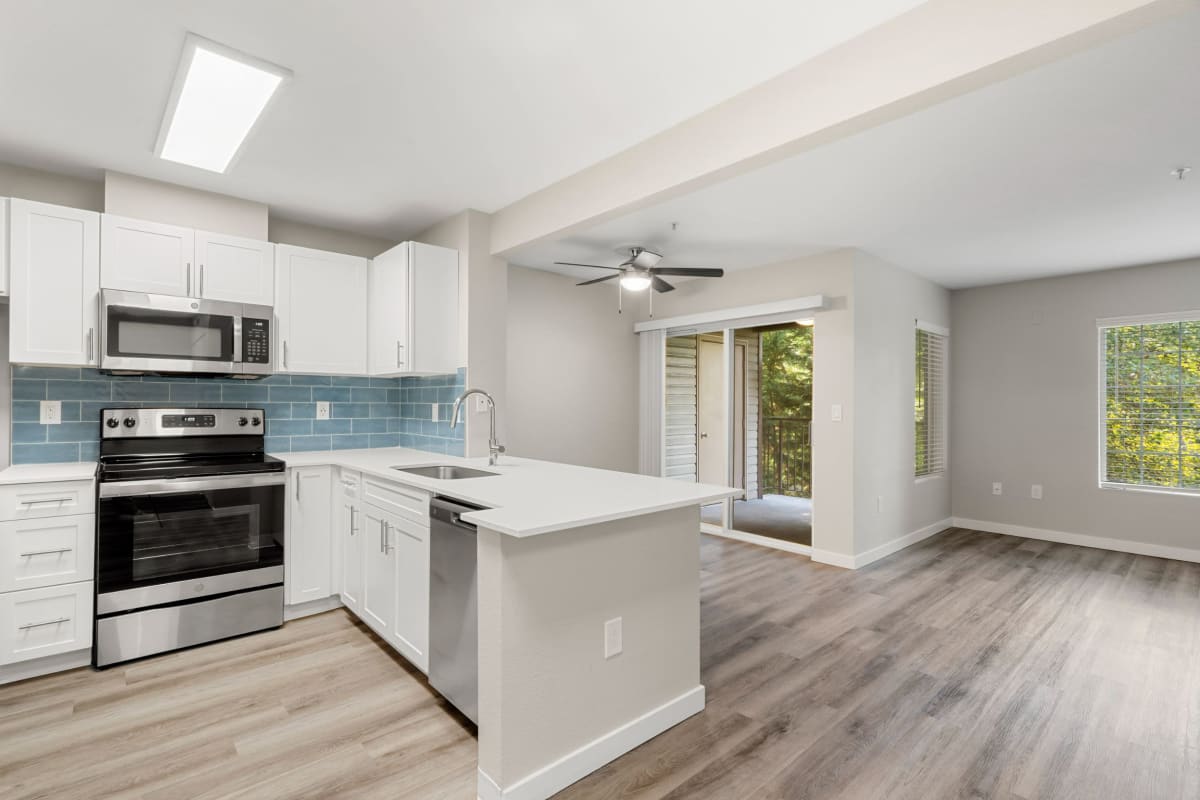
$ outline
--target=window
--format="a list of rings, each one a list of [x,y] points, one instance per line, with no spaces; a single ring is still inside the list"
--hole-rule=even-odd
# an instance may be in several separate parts
[[[1101,484],[1116,487],[1152,487],[1200,493],[1200,313],[1176,319],[1149,318],[1100,321],[1100,345],[1104,371],[1101,422]]]
[[[915,390],[914,416],[915,420],[915,476],[920,477],[939,475],[945,472],[946,466],[946,356],[948,336],[947,332],[919,322],[916,329]]]

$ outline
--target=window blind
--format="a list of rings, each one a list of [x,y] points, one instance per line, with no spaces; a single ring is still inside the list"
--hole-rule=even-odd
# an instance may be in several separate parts
[[[1099,326],[1104,373],[1102,403],[1101,480],[1103,484],[1154,487],[1200,492],[1200,319],[1165,321],[1155,318],[1145,322],[1131,320]]]
[[[916,330],[915,393],[914,413],[915,425],[915,476],[920,477],[941,474],[946,470],[946,382],[947,336],[933,331],[919,324]]]

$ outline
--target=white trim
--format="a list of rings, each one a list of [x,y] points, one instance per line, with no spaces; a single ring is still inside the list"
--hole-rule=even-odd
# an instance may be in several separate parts
[[[554,762],[523,778],[506,788],[501,788],[481,767],[477,771],[477,795],[480,800],[544,800],[617,758],[692,716],[705,710],[705,686],[699,685],[664,704],[597,738]]]
[[[725,528],[707,523],[701,523],[702,532],[728,539],[799,555],[811,556],[812,552],[811,546],[729,528]]]
[[[1150,485],[1127,484],[1115,482],[1101,481],[1100,486],[1101,490],[1109,490],[1153,494],[1162,494],[1192,497],[1200,497],[1200,489],[1192,489],[1181,487],[1171,487]]]
[[[953,522],[955,527],[978,531],[1099,549],[1196,563],[1200,563],[1200,550],[1110,538],[1001,523],[954,517]]]
[[[915,324],[916,329],[921,330],[948,338],[949,338],[951,329],[918,319],[916,319]]]
[[[92,661],[92,649],[89,647],[85,649],[28,660],[0,667],[0,685],[73,669],[90,666]]]
[[[284,606],[284,621],[289,621],[326,612],[343,606],[339,595],[335,594],[329,597],[298,604]]]
[[[858,569],[886,557],[954,526],[952,518],[946,518],[904,535],[865,552],[857,554],[854,558],[854,564],[853,568]]]
[[[771,317],[783,315],[781,321],[785,321],[795,314],[820,310],[827,307],[827,297],[819,294],[786,300],[740,307],[736,307],[669,318],[648,320],[634,325],[635,334],[655,330],[668,330],[693,327],[698,328],[687,333],[699,333],[701,327],[715,325],[715,329],[731,327],[737,328],[751,326],[744,323],[752,320],[756,324],[777,320],[760,321],[753,318],[764,317]]]
[[[1139,325],[1148,325],[1179,322],[1189,322],[1200,321],[1200,309],[1190,311],[1166,312],[1141,315],[1122,316],[1105,318],[1098,318],[1096,321],[1098,329]]]
[[[832,551],[818,549],[814,547],[811,553],[811,559],[815,562],[826,564],[845,569],[855,569],[855,561],[854,556],[849,555]]]

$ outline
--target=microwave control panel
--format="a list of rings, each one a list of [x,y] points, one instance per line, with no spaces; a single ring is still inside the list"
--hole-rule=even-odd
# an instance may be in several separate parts
[[[242,318],[242,359],[243,363],[260,364],[269,364],[271,359],[270,321],[265,319]]]

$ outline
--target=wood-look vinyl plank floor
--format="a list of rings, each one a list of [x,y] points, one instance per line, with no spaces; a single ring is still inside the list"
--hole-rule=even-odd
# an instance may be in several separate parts
[[[1200,797],[1200,565],[953,529],[855,573],[730,540],[702,536],[702,679],[708,691],[708,709],[559,793],[566,800],[754,799],[780,800],[933,800],[953,798],[1121,800]],[[0,687],[0,796],[8,800],[303,800],[464,800],[474,797],[476,744],[471,726],[432,691],[422,676],[345,612],[336,611],[288,623],[284,629],[158,657],[102,672],[78,670]]]

